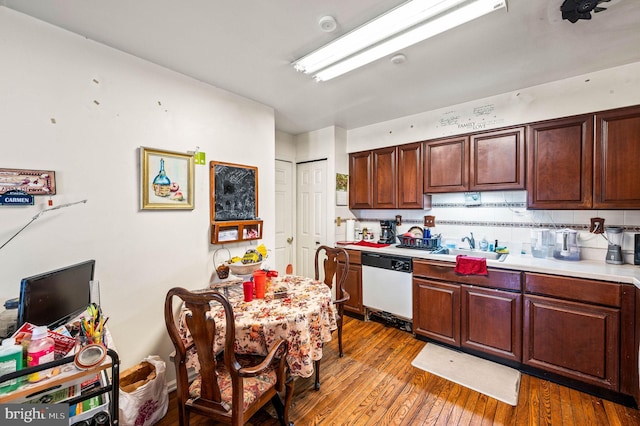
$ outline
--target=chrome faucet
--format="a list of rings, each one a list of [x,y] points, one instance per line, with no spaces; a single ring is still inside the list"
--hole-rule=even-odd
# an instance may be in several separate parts
[[[475,249],[475,240],[471,231],[470,233],[470,237],[465,236],[460,240],[463,242],[466,240],[469,244],[471,250]]]

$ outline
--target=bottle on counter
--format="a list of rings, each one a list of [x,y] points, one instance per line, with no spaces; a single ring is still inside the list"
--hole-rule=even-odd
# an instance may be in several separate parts
[[[27,366],[30,367],[37,366],[54,360],[55,354],[54,349],[55,347],[54,340],[48,336],[48,330],[46,326],[41,326],[33,328],[32,335],[27,351]],[[33,373],[28,376],[28,382],[36,382],[46,378],[48,374],[48,370],[45,370]]]
[[[2,345],[0,348],[0,376],[21,370],[23,365],[23,353],[21,345],[16,345],[15,338],[8,338],[3,340]],[[0,394],[1,394],[13,391],[19,387],[20,383],[18,379],[15,379],[0,383]]]
[[[486,238],[484,236],[480,242],[479,247],[481,251],[488,251],[488,248],[489,244],[487,239]]]

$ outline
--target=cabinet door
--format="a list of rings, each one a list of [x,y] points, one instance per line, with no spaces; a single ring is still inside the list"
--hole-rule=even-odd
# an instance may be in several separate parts
[[[595,176],[594,208],[640,208],[640,169],[638,165],[640,158],[640,107],[633,107],[604,112],[596,114]]]
[[[522,333],[522,295],[518,293],[461,285],[461,346],[506,359],[521,362]]]
[[[397,176],[396,147],[389,147],[372,151],[373,159],[373,208],[397,208]]]
[[[528,160],[527,183],[527,203],[529,208],[568,209],[578,209],[591,208],[592,203],[593,151],[593,115],[584,115],[568,118],[538,123],[527,126],[527,142]]]
[[[455,346],[460,346],[460,286],[458,285],[418,278],[413,278],[413,296],[414,300],[413,315],[413,329],[415,333],[435,340]]]
[[[345,302],[344,309],[349,312],[364,315],[364,310],[362,304],[362,270],[361,265],[350,265],[349,269],[347,273],[347,278],[344,286],[345,290],[349,293],[350,297],[349,301]],[[337,276],[341,275],[344,264],[340,263],[338,265]],[[338,294],[338,298],[342,298],[342,294]]]
[[[415,143],[413,144],[402,145],[398,147],[398,166],[397,170],[398,192],[398,208],[418,208],[422,209],[424,207],[422,143]]]
[[[472,191],[505,190],[525,189],[525,151],[524,128],[519,127],[474,135],[470,136],[470,160],[469,189]]]
[[[368,209],[373,208],[373,196],[372,153],[370,151],[356,153],[350,154],[349,181],[349,207],[352,209]]]
[[[530,295],[524,295],[524,304],[523,363],[538,368],[587,383],[617,391],[619,386],[620,332],[620,310],[588,304]]]
[[[425,193],[462,192],[468,190],[469,176],[469,136],[460,136],[455,138],[433,141],[424,142],[424,189]]]

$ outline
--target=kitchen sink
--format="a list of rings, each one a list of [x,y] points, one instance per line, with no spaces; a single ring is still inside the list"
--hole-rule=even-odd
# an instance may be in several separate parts
[[[454,249],[450,248],[449,247],[448,252],[449,255],[465,255],[474,257],[478,257],[490,259],[495,260],[503,260],[506,258],[507,254],[492,252],[488,251],[474,250],[458,248]]]

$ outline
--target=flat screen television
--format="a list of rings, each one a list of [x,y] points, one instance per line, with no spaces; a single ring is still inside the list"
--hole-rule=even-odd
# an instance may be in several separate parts
[[[94,278],[95,260],[89,260],[71,266],[21,279],[17,324],[18,328],[26,322],[39,326],[45,325],[53,329],[65,324],[86,309],[90,302],[90,282]]]

